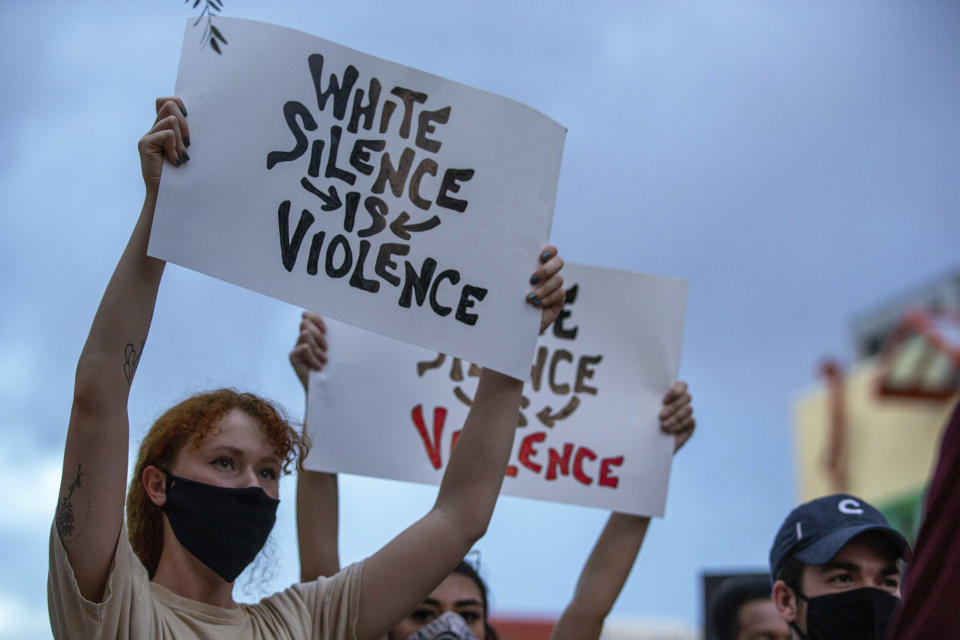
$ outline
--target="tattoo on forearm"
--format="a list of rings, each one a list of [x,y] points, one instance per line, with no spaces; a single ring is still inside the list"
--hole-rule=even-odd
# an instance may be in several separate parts
[[[124,359],[123,370],[129,386],[132,382],[137,366],[145,344],[145,340],[141,341],[139,352],[132,343],[128,343],[124,349]]]
[[[80,488],[82,493],[82,466],[78,463],[76,477],[69,487],[65,496],[61,498],[56,511],[55,521],[58,532],[63,541],[69,541],[85,522],[88,514],[88,505],[82,505],[83,510],[80,514],[75,508],[73,500],[76,491]]]

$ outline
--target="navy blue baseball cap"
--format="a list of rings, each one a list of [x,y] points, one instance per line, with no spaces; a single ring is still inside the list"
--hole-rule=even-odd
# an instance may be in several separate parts
[[[779,529],[770,552],[770,570],[773,581],[787,560],[792,557],[808,565],[822,565],[828,563],[852,538],[869,531],[879,532],[888,540],[901,558],[908,557],[910,551],[908,542],[901,534],[891,527],[881,512],[863,500],[847,494],[835,494],[810,501],[795,508],[787,517]]]

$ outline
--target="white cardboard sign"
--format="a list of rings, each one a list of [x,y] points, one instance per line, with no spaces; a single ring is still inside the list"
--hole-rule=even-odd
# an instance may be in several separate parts
[[[201,46],[203,26],[187,22],[176,90],[187,106],[191,137],[190,161],[179,167],[165,167],[149,248],[149,254],[370,330],[468,359],[518,378],[526,378],[534,351],[539,311],[522,302],[539,253],[549,237],[565,131],[558,123],[522,104],[378,58],[291,29],[240,19],[217,18],[218,29],[230,40],[221,55]]]
[[[567,263],[564,272],[568,295],[562,316],[538,343],[530,378],[525,389],[515,444],[503,490],[507,494],[655,516],[663,516],[673,443],[671,438],[661,433],[658,418],[662,397],[676,379],[680,357],[687,285],[676,279]],[[329,362],[323,371],[311,375],[306,424],[314,445],[305,464],[312,469],[438,484],[475,391],[479,368],[457,359],[332,322],[328,324]]]

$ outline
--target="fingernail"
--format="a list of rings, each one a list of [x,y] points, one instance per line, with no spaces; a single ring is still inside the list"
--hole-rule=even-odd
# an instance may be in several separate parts
[[[540,305],[541,307],[542,301],[538,299],[533,302],[533,305],[539,307]]]
[[[184,161],[185,162],[190,160],[190,158],[189,154],[185,151],[182,153],[182,157]]]
[[[530,279],[530,283],[536,285],[534,284],[539,284],[540,280],[539,276],[535,275],[532,275]]]
[[[185,146],[189,147],[190,145],[190,140],[189,136],[185,136],[183,139],[184,143]]]
[[[187,117],[187,112],[185,108],[181,106],[180,109],[181,112],[184,117]]]
[[[540,258],[543,262],[550,258],[552,254],[551,253],[550,251],[545,251],[541,254]]]
[[[178,154],[177,160],[176,158],[175,164],[176,166],[180,166],[182,163],[182,161]]]
[[[528,300],[532,302],[532,301],[536,300],[536,296],[534,293],[530,293],[527,297]]]

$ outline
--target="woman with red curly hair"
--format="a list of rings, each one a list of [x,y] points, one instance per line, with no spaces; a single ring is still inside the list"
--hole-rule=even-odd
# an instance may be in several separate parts
[[[328,577],[296,584],[253,605],[233,601],[233,581],[260,550],[274,524],[281,475],[304,457],[304,444],[275,407],[256,396],[224,390],[191,397],[163,414],[143,441],[127,499],[127,527],[124,522],[129,426],[127,410],[129,391],[148,331],[165,262],[147,256],[147,244],[165,159],[177,170],[189,170],[189,127],[185,105],[178,98],[160,98],[156,102],[157,120],[138,145],[147,194],[141,214],[104,294],[78,363],[57,511],[50,541],[48,605],[55,638],[181,639],[340,638],[379,639],[400,620],[455,568],[474,542],[482,536],[492,514],[512,446],[523,382],[484,369],[472,408],[445,473],[434,508],[375,554]],[[544,249],[527,302],[542,309],[541,332],[556,318],[564,300],[560,259],[553,247]]]

